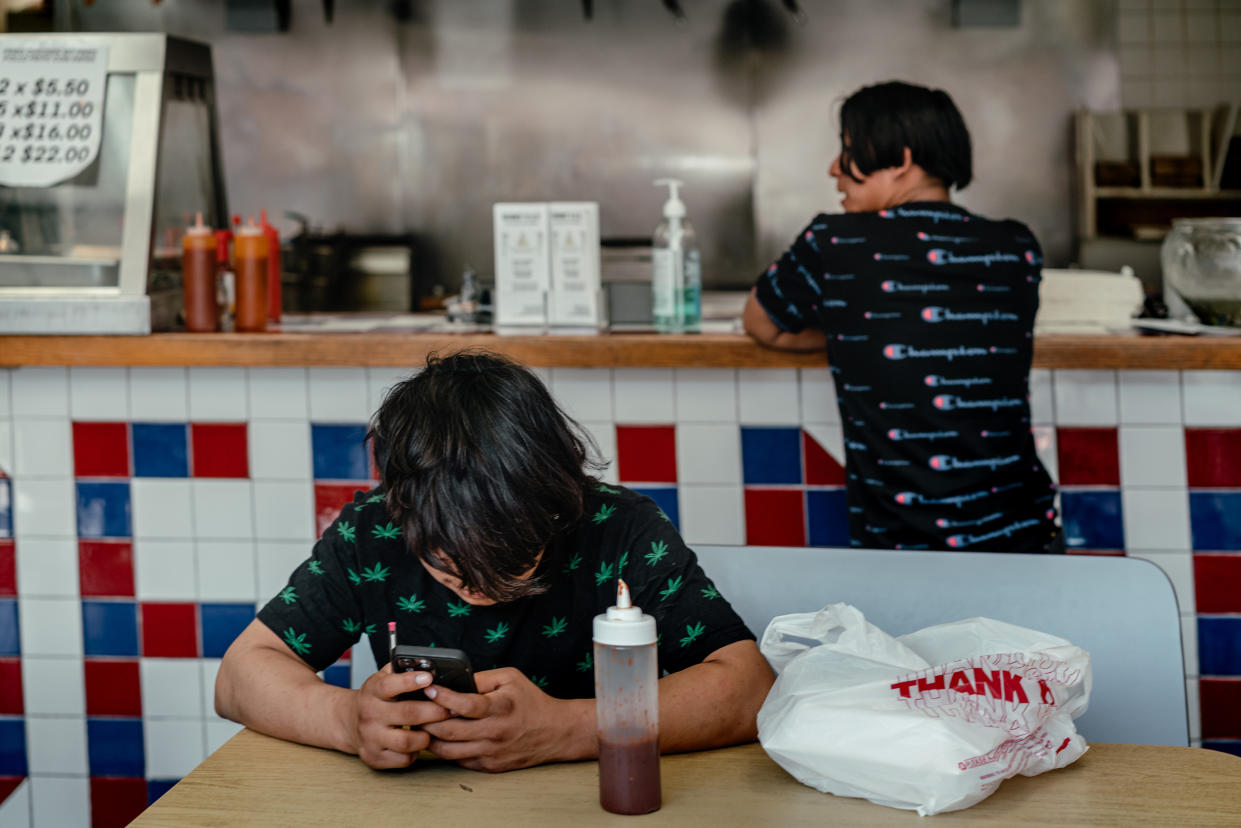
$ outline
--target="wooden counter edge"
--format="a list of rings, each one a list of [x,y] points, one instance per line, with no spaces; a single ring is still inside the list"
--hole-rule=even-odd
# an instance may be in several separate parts
[[[226,334],[159,333],[146,336],[0,336],[0,367],[47,366],[411,366],[421,363],[428,352],[480,348],[500,352],[531,366],[586,367],[796,368],[825,367],[822,353],[799,354],[765,349],[741,334],[661,335],[654,334],[532,335],[505,336],[492,334],[310,333]],[[1209,370],[1241,370],[1241,339],[1116,335],[1051,335],[1035,337],[1035,368]]]

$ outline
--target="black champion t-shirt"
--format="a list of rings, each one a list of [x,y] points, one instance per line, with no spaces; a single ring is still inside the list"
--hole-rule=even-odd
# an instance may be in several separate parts
[[[561,698],[586,698],[594,696],[592,619],[616,602],[618,577],[629,585],[634,604],[656,619],[660,670],[673,673],[698,663],[717,649],[754,636],[712,584],[663,512],[652,500],[629,490],[600,484],[586,494],[584,517],[548,546],[535,573],[550,586],[543,594],[493,606],[471,606],[433,579],[408,549],[400,531],[386,513],[380,492],[359,493],[317,542],[310,557],[293,572],[287,585],[257,616],[312,668],[320,671],[334,662],[364,634],[379,666],[389,661],[388,621],[396,621],[399,644],[458,648],[468,653],[475,671],[514,666],[549,694]]]
[[[851,541],[855,546],[1037,552],[1054,536],[1053,484],[1037,456],[1031,431],[1028,383],[1042,254],[1030,229],[1018,221],[989,221],[948,202],[916,202],[874,212],[817,216],[782,257],[757,280],[757,298],[777,327],[793,333],[814,327],[828,334],[827,355],[836,388],[844,438]]]

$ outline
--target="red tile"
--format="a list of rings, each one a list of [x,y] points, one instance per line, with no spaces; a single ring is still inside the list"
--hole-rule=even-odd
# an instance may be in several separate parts
[[[617,441],[618,477],[621,482],[643,483],[662,482],[677,483],[675,436],[675,426],[627,426],[617,425],[616,429]]]
[[[79,565],[80,587],[82,596],[134,596],[134,575],[132,541],[95,541],[81,540],[79,544]]]
[[[75,475],[79,477],[127,477],[131,475],[129,432],[128,423],[90,422],[73,422],[73,446]]]
[[[0,658],[0,715],[24,715],[20,658]]]
[[[15,542],[11,540],[0,540],[0,596],[12,596],[17,594],[16,585]]]
[[[1241,739],[1241,679],[1200,678],[1199,685],[1202,739]]]
[[[0,778],[0,803],[3,803],[25,779],[25,777],[16,777],[6,776]]]
[[[83,663],[85,681],[86,711],[89,716],[142,716],[142,709],[138,660],[96,659],[87,658]]]
[[[180,657],[195,658],[199,656],[197,620],[197,606],[193,603],[141,603],[139,619],[142,655],[148,657]]]
[[[353,501],[355,493],[366,490],[363,486],[352,484],[342,484],[314,483],[315,509],[315,527],[316,537],[321,537],[323,533],[338,516],[341,509],[347,504]]]
[[[191,475],[195,477],[234,478],[249,478],[247,428],[246,423],[228,423],[216,424],[194,423],[190,427],[192,464]]]
[[[147,787],[146,780],[141,778],[120,778],[92,777],[90,782],[91,828],[123,828],[131,823],[147,806]]]
[[[744,491],[746,527],[746,545],[795,546],[806,546],[804,504],[803,492],[799,489],[758,489],[748,488]]]
[[[1193,556],[1194,566],[1196,609],[1198,613],[1241,613],[1241,555],[1207,554],[1198,553]]]
[[[1063,485],[1119,485],[1118,441],[1116,428],[1076,428],[1060,427],[1056,430],[1058,454],[1059,482]]]
[[[845,472],[843,466],[822,447],[809,433],[802,431],[803,445],[805,483],[812,485],[822,485],[845,486]]]
[[[1188,486],[1200,488],[1215,487],[1236,488],[1241,487],[1241,429],[1194,429],[1186,428],[1185,434]]]

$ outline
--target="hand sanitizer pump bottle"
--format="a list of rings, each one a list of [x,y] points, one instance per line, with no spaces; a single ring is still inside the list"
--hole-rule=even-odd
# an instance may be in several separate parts
[[[679,197],[680,179],[656,179],[655,186],[669,186],[669,197],[663,208],[663,219],[657,227],[653,239],[652,305],[654,326],[658,331],[673,333],[696,332],[700,329],[701,305],[701,261],[694,231],[687,216],[686,207]]]

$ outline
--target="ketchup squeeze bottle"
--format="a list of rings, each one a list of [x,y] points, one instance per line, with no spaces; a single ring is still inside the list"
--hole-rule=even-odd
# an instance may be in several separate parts
[[[278,231],[268,223],[265,209],[260,211],[260,226],[267,241],[268,252],[267,267],[267,285],[268,319],[273,322],[279,322],[281,318],[282,305],[281,262],[280,244]]]
[[[202,223],[202,212],[197,212],[195,219],[195,224],[187,228],[182,238],[183,255],[182,268],[185,327],[188,332],[213,332],[219,329],[219,315],[216,297],[216,243],[212,229]]]
[[[237,230],[234,237],[234,264],[236,283],[236,308],[235,327],[238,332],[260,332],[266,330],[268,315],[267,269],[268,253],[267,238],[251,216],[247,223]]]

